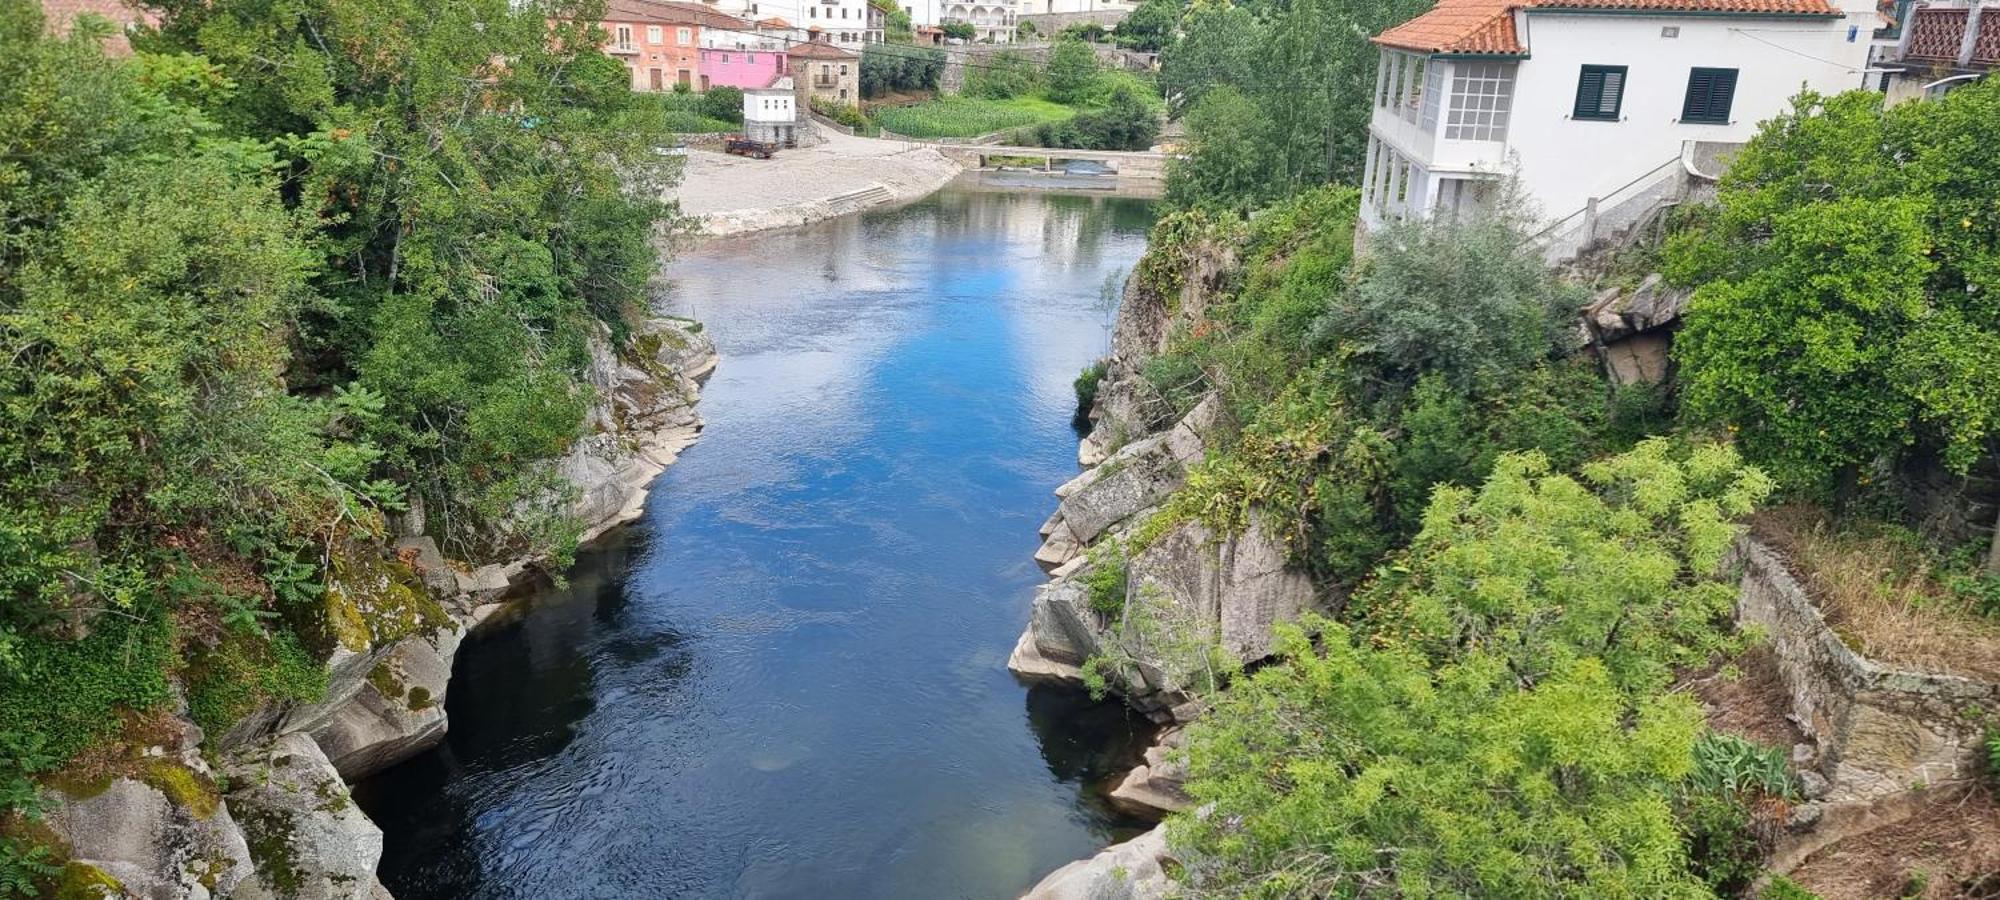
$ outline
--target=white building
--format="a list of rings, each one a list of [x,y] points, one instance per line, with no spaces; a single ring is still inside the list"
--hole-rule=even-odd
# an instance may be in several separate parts
[[[864,45],[884,40],[884,17],[865,0],[702,0],[705,4],[727,14],[754,21],[776,18],[783,19],[797,31],[797,41],[806,40],[808,34],[815,31],[824,35],[829,43],[858,52]]]
[[[1877,0],[1440,0],[1435,9],[1374,39],[1382,49],[1364,178],[1363,225],[1370,228],[1390,217],[1456,213],[1494,201],[1498,182],[1510,174],[1551,225],[1551,237],[1579,243],[1601,234],[1599,222],[1642,216],[1668,183],[1678,184],[1698,149],[1745,142],[1805,86],[1828,94],[1864,86],[1869,46],[1878,22]]]
[[[796,89],[791,76],[779,76],[767,87],[744,89],[743,96],[744,135],[751,140],[762,141],[786,147],[799,146],[801,142],[801,130],[805,128],[800,121],[796,100]]]

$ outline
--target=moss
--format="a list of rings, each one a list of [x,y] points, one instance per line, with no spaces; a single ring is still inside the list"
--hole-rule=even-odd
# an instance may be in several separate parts
[[[333,780],[327,780],[319,783],[314,789],[314,794],[319,800],[318,808],[323,812],[336,814],[346,811],[351,805],[351,797],[340,782]]]
[[[410,688],[407,705],[408,709],[414,712],[425,710],[434,706],[435,702],[427,688],[420,686]]]
[[[394,667],[386,659],[376,665],[367,676],[367,680],[383,697],[394,700],[402,699],[406,693],[406,689]]]
[[[246,807],[235,816],[244,833],[247,845],[259,879],[279,897],[289,898],[297,896],[304,882],[304,875],[298,864],[295,845],[296,824],[285,814],[257,807]]]
[[[55,880],[51,894],[52,900],[104,900],[108,898],[120,898],[128,896],[123,884],[104,870],[84,863],[72,861],[64,865]]]
[[[206,820],[212,817],[220,806],[221,798],[219,790],[209,778],[176,761],[162,758],[152,758],[142,765],[139,775],[141,781],[159,790],[177,805],[187,809],[199,820]]]
[[[44,783],[60,792],[68,798],[76,800],[88,800],[101,795],[108,790],[114,780],[112,776],[101,773],[79,774],[66,770],[49,775],[43,779]]]
[[[431,597],[412,570],[398,559],[386,558],[372,546],[349,542],[333,553],[323,608],[324,624],[330,644],[360,653],[372,645],[385,645],[416,634],[431,634],[452,624],[447,611]]]
[[[280,630],[270,634],[231,630],[218,645],[193,657],[183,675],[190,718],[203,729],[206,742],[212,744],[264,703],[281,700],[309,702],[325,695],[328,674],[290,631]]]

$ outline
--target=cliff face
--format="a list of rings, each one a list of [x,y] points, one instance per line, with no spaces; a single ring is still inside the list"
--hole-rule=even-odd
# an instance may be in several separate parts
[[[346,786],[438,744],[449,725],[443,708],[455,653],[465,633],[499,607],[498,599],[543,561],[527,557],[472,567],[445,557],[424,530],[421,507],[399,522],[403,535],[387,546],[359,539],[330,550],[323,614],[329,625],[325,693],[316,701],[267,703],[207,743],[224,768],[219,779],[200,751],[205,736],[180,713],[170,730],[77,778],[59,777],[42,793],[48,837],[67,852],[63,881],[96,896],[128,895],[158,900],[221,898],[386,898],[373,873],[382,851],[382,833],[353,805]],[[634,335],[621,355],[604,334],[594,341],[586,378],[597,394],[580,439],[565,456],[548,464],[562,482],[547,502],[564,504],[587,540],[638,516],[651,481],[698,435],[701,423],[695,408],[700,385],[718,364],[716,350],[694,322],[657,318]]]

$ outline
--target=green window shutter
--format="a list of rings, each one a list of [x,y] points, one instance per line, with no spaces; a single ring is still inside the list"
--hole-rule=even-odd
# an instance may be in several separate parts
[[[1732,110],[1733,96],[1739,72],[1736,68],[1691,68],[1686,98],[1681,118],[1684,123],[1707,124],[1727,124]]]
[[[1615,121],[1620,117],[1623,93],[1628,71],[1625,66],[1584,65],[1580,74],[1573,118],[1580,119]]]

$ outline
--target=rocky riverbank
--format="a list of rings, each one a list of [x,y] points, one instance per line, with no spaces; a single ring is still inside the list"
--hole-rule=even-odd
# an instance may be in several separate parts
[[[684,213],[696,219],[701,235],[723,236],[804,225],[882,205],[914,201],[939,189],[963,172],[963,167],[933,148],[827,132],[827,141],[814,147],[783,150],[766,161],[691,148],[686,155],[686,169],[674,196]]]
[[[312,703],[267,703],[222,735],[204,736],[182,712],[128,731],[128,741],[101,749],[49,782],[42,794],[44,842],[66,851],[61,883],[78,897],[133,896],[159,900],[186,898],[376,898],[389,896],[374,876],[383,836],[350,799],[346,785],[438,744],[449,725],[443,708],[455,652],[465,633],[503,606],[502,598],[544,562],[534,557],[471,566],[446,558],[426,531],[420,506],[394,523],[398,536],[387,546],[360,539],[333,549],[324,602],[327,621],[335,623],[322,698]],[[700,433],[699,386],[717,365],[717,353],[696,322],[663,318],[650,321],[615,352],[607,332],[593,339],[586,379],[596,392],[583,437],[563,458],[549,463],[558,485],[549,502],[567,503],[587,540],[640,514],[649,484]]]

